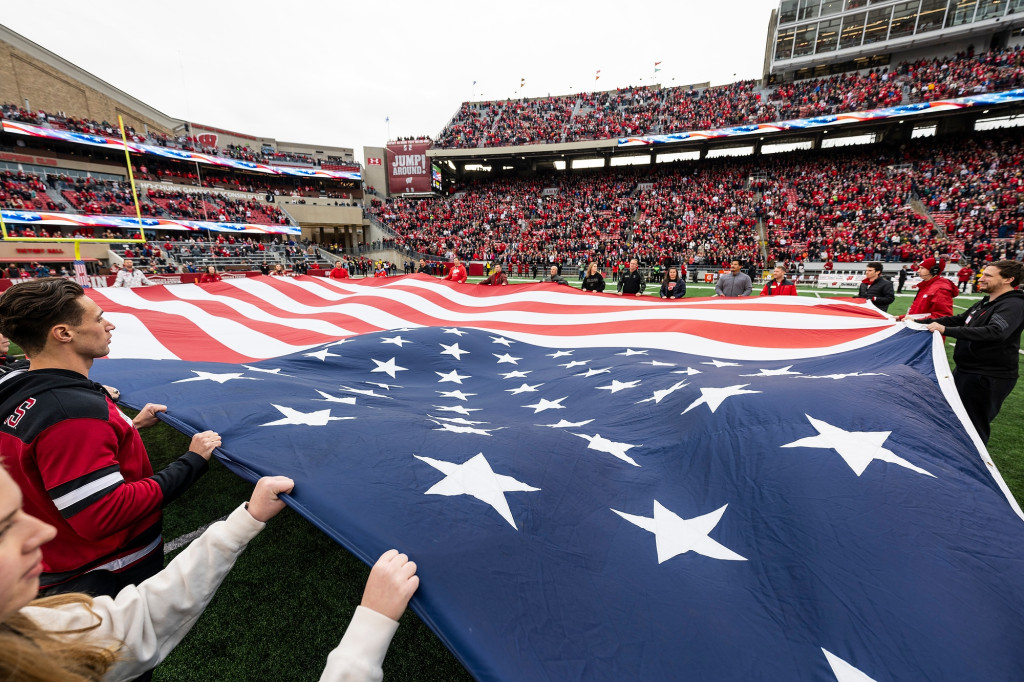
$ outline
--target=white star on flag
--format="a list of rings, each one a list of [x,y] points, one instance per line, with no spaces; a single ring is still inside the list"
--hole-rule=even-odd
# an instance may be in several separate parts
[[[289,377],[293,375],[280,374],[282,368],[269,369],[265,369],[243,364],[242,366],[250,370],[251,371],[272,374],[283,377]]]
[[[742,366],[737,363],[721,361],[717,360],[700,363],[707,365],[713,365],[717,368],[725,367],[730,366]]]
[[[525,408],[534,408],[535,414],[550,409],[565,409],[567,408],[559,403],[568,398],[568,396],[553,401],[551,401],[542,398],[538,403],[524,405]]]
[[[584,361],[572,361],[568,363],[559,365],[557,366],[564,367],[567,369],[571,369],[574,367],[587,365],[590,361],[586,360]]]
[[[378,366],[370,372],[372,373],[379,372],[387,373],[391,378],[395,378],[396,372],[401,371],[407,371],[407,368],[397,366],[395,362],[396,358],[394,356],[386,362],[382,362],[371,358],[373,362]]]
[[[528,370],[524,371],[514,371],[507,373],[500,374],[504,379],[521,378],[526,378],[528,374],[532,372],[532,370]]]
[[[443,333],[448,334],[452,334],[456,335],[460,337],[468,333],[456,328],[445,328]]]
[[[327,357],[340,357],[340,355],[330,352],[327,347],[326,347],[317,351],[303,354],[306,357],[313,357],[325,362]]]
[[[299,425],[308,426],[322,426],[326,425],[331,421],[356,419],[353,417],[335,417],[331,416],[330,409],[320,410],[308,413],[301,412],[292,408],[273,404],[271,405],[284,415],[284,418],[271,422],[260,425],[263,426]]]
[[[595,419],[591,419],[578,422],[570,422],[562,418],[558,423],[552,424],[542,424],[537,426],[541,426],[555,428],[577,428],[592,423]]]
[[[256,378],[244,377],[242,373],[229,373],[219,374],[202,371],[190,370],[198,376],[171,382],[174,383],[184,383],[198,381],[213,381],[219,384],[223,384],[228,381],[237,379],[254,380],[261,380]]]
[[[576,374],[573,376],[579,376],[587,378],[597,375],[607,373],[611,371],[611,368],[603,368],[601,369],[590,369],[586,372]]]
[[[745,374],[739,376],[750,377],[762,377],[777,376],[798,375],[802,375],[802,372],[790,371],[792,366],[792,365],[778,369],[767,369],[761,368],[757,374]]]
[[[471,378],[471,375],[458,375],[457,370],[453,370],[447,373],[435,372],[440,378],[438,383],[451,382],[459,384],[462,384],[462,379]]]
[[[717,409],[727,398],[745,394],[752,394],[761,393],[761,391],[749,390],[743,390],[748,384],[718,388],[700,388],[702,396],[696,400],[680,414],[684,414],[697,407],[702,404],[707,404],[713,414]]]
[[[823,648],[821,648],[838,682],[876,682],[875,680],[842,659]]]
[[[404,343],[412,343],[411,341],[403,339],[400,334],[393,337],[381,337],[381,343],[392,344],[402,348]]]
[[[377,393],[371,389],[359,389],[343,385],[339,385],[339,389],[348,392],[374,397],[387,399],[391,400],[391,397]]]
[[[460,349],[458,343],[450,345],[440,344],[445,350],[441,352],[441,355],[451,355],[457,360],[461,360],[461,354],[469,354],[469,351]]]
[[[479,411],[483,408],[467,408],[461,405],[449,406],[436,406],[435,404],[434,409],[444,412],[452,412],[464,415],[465,416],[469,416],[471,412]]]
[[[653,507],[654,512],[652,518],[628,514],[614,509],[610,509],[622,518],[655,535],[658,560],[659,564],[674,557],[691,551],[715,559],[725,560],[746,561],[743,557],[710,538],[709,533],[716,527],[728,505],[724,505],[715,511],[690,519],[683,519],[654,500]]]
[[[827,379],[838,380],[850,377],[882,376],[888,376],[887,374],[881,373],[866,373],[855,372],[851,373],[844,373],[824,375],[802,375],[796,378],[803,379]]]
[[[444,431],[452,433],[463,434],[491,436],[490,431],[501,430],[506,427],[501,427],[489,429],[483,429],[477,428],[473,425],[487,423],[478,421],[469,421],[462,418],[451,418],[435,417],[428,415],[429,420],[440,426],[440,429],[433,429],[436,431]]]
[[[316,401],[322,401],[345,404],[354,405],[356,404],[356,398],[352,397],[338,397],[319,390],[315,391],[322,396],[322,399],[313,399]]]
[[[878,460],[898,465],[927,476],[934,477],[931,473],[910,463],[882,446],[892,431],[876,432],[847,431],[805,414],[813,427],[817,430],[819,435],[807,437],[781,446],[785,448],[800,447],[833,449],[844,459],[859,478],[873,460]]]
[[[628,382],[622,382],[613,379],[613,382],[609,385],[596,387],[599,390],[609,390],[611,394],[613,394],[626,389],[635,387],[641,383],[640,379]]]
[[[616,353],[615,355],[627,356],[628,357],[636,355],[647,355],[649,351],[645,350],[641,350],[627,349],[625,351],[620,353]]]
[[[496,344],[500,344],[510,348],[512,341],[503,337],[491,337],[492,343]]]
[[[391,388],[402,388],[402,386],[376,382],[365,381],[361,383],[364,383],[382,388],[381,389],[390,391]]]
[[[676,366],[676,363],[663,362],[655,360],[644,362],[638,364],[644,364],[653,366],[658,367],[658,366],[667,367]]]
[[[521,386],[513,389],[507,389],[504,391],[517,395],[521,393],[528,392],[536,392],[539,386],[543,385],[543,383],[537,384],[532,386],[524,382]]]
[[[326,345],[328,346],[326,347],[330,347],[342,345],[352,340],[352,339],[348,338],[344,338]]]
[[[468,397],[475,396],[478,394],[463,393],[461,390],[456,390],[452,391],[436,391],[441,397],[446,398],[452,398],[464,401],[468,400]]]
[[[512,527],[518,530],[504,494],[508,492],[527,492],[540,490],[508,476],[496,474],[481,452],[462,464],[457,464],[415,455],[415,457],[445,474],[444,478],[424,493],[448,496],[469,495],[487,504],[497,511]]]
[[[507,353],[502,355],[496,354],[491,354],[498,359],[496,364],[501,364],[503,363],[517,365],[517,361],[523,359],[519,357],[514,357]]]
[[[613,456],[634,466],[640,467],[638,463],[626,454],[629,449],[640,446],[624,443],[614,442],[597,434],[591,436],[586,434],[572,433],[576,436],[589,441],[588,449],[592,449],[613,455]]]
[[[666,397],[677,390],[688,385],[688,383],[684,381],[679,381],[668,388],[654,391],[652,397],[637,402],[636,404],[639,404],[652,401],[658,404]]]
[[[684,374],[690,376],[703,373],[699,370],[694,369],[687,366],[687,370],[677,370],[670,372],[673,374]]]
[[[573,352],[572,349],[568,351],[558,351],[552,354],[546,354],[546,357],[550,357],[555,359],[566,356],[571,356]]]

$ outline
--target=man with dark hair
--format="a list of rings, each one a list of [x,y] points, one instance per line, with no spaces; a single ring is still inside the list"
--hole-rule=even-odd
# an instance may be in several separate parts
[[[1011,260],[1001,260],[987,266],[982,273],[978,286],[979,290],[987,295],[962,314],[938,318],[931,321],[926,328],[957,340],[953,355],[956,366],[953,374],[956,387],[968,415],[984,443],[988,443],[991,422],[998,414],[1004,401],[1015,386],[1018,376],[1020,341],[1024,323],[1024,292],[1017,289],[1024,275],[1024,263]]]
[[[635,257],[630,259],[629,264],[629,269],[622,273],[617,283],[617,293],[620,295],[629,295],[638,296],[642,295],[646,287],[646,283],[643,276],[639,271],[639,260]]]
[[[489,276],[478,284],[483,285],[507,285],[508,281],[507,277],[503,270],[501,263],[494,263],[493,270]]]
[[[715,288],[715,296],[738,297],[745,297],[750,295],[752,290],[752,280],[746,273],[742,272],[742,267],[739,260],[733,260],[730,264],[730,272],[726,273],[719,277],[718,281]]]
[[[132,421],[120,411],[103,387],[87,378],[94,359],[108,355],[113,325],[104,319],[102,310],[75,282],[61,278],[46,278],[14,285],[0,297],[0,331],[20,346],[29,358],[29,368],[13,371],[0,378],[0,451],[23,493],[25,511],[56,527],[57,537],[44,547],[41,586],[52,593],[76,591],[112,595],[155,574],[163,567],[162,507],[177,497],[205,471],[213,449],[221,444],[220,437],[210,430],[193,436],[189,451],[155,475],[137,429],[155,424],[164,405],[147,404]]]
[[[777,265],[773,270],[772,278],[765,284],[759,296],[764,296],[790,295],[794,296],[798,295],[796,287],[793,283],[786,278],[787,271],[785,267],[781,265]]]
[[[889,306],[894,302],[895,296],[891,281],[882,275],[883,267],[881,262],[869,262],[866,267],[865,278],[860,285],[857,297],[871,301],[877,308],[883,311],[887,311]]]
[[[908,278],[908,270],[906,265],[903,265],[898,275],[898,286],[897,293],[902,293],[903,289]]]

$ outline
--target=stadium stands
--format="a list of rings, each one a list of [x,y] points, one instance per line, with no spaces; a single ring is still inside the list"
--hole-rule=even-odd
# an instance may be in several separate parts
[[[435,142],[438,148],[467,148],[569,142],[722,127],[808,117],[892,106],[908,102],[928,101],[1017,88],[1024,84],[1021,49],[1014,47],[980,54],[962,53],[941,58],[900,63],[892,69],[873,69],[783,84],[764,90],[753,80],[706,88],[678,87],[669,88],[639,87],[526,100],[463,103]]]

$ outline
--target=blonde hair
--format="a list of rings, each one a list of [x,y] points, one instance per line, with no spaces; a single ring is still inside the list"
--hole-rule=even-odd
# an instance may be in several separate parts
[[[102,623],[102,618],[92,610],[93,599],[86,594],[72,593],[34,600],[30,606],[48,608],[80,605],[95,617],[95,622],[87,627],[63,631],[52,631],[42,628],[29,617],[19,611],[0,623],[0,679],[28,682],[100,682],[117,658],[118,645],[108,646],[77,636],[92,631]]]

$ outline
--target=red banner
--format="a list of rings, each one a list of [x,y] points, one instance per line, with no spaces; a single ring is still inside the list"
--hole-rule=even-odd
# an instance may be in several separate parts
[[[430,192],[430,175],[429,158],[426,153],[431,143],[427,142],[399,142],[388,145],[386,157],[388,166],[389,190],[391,194],[410,193],[423,193]]]

